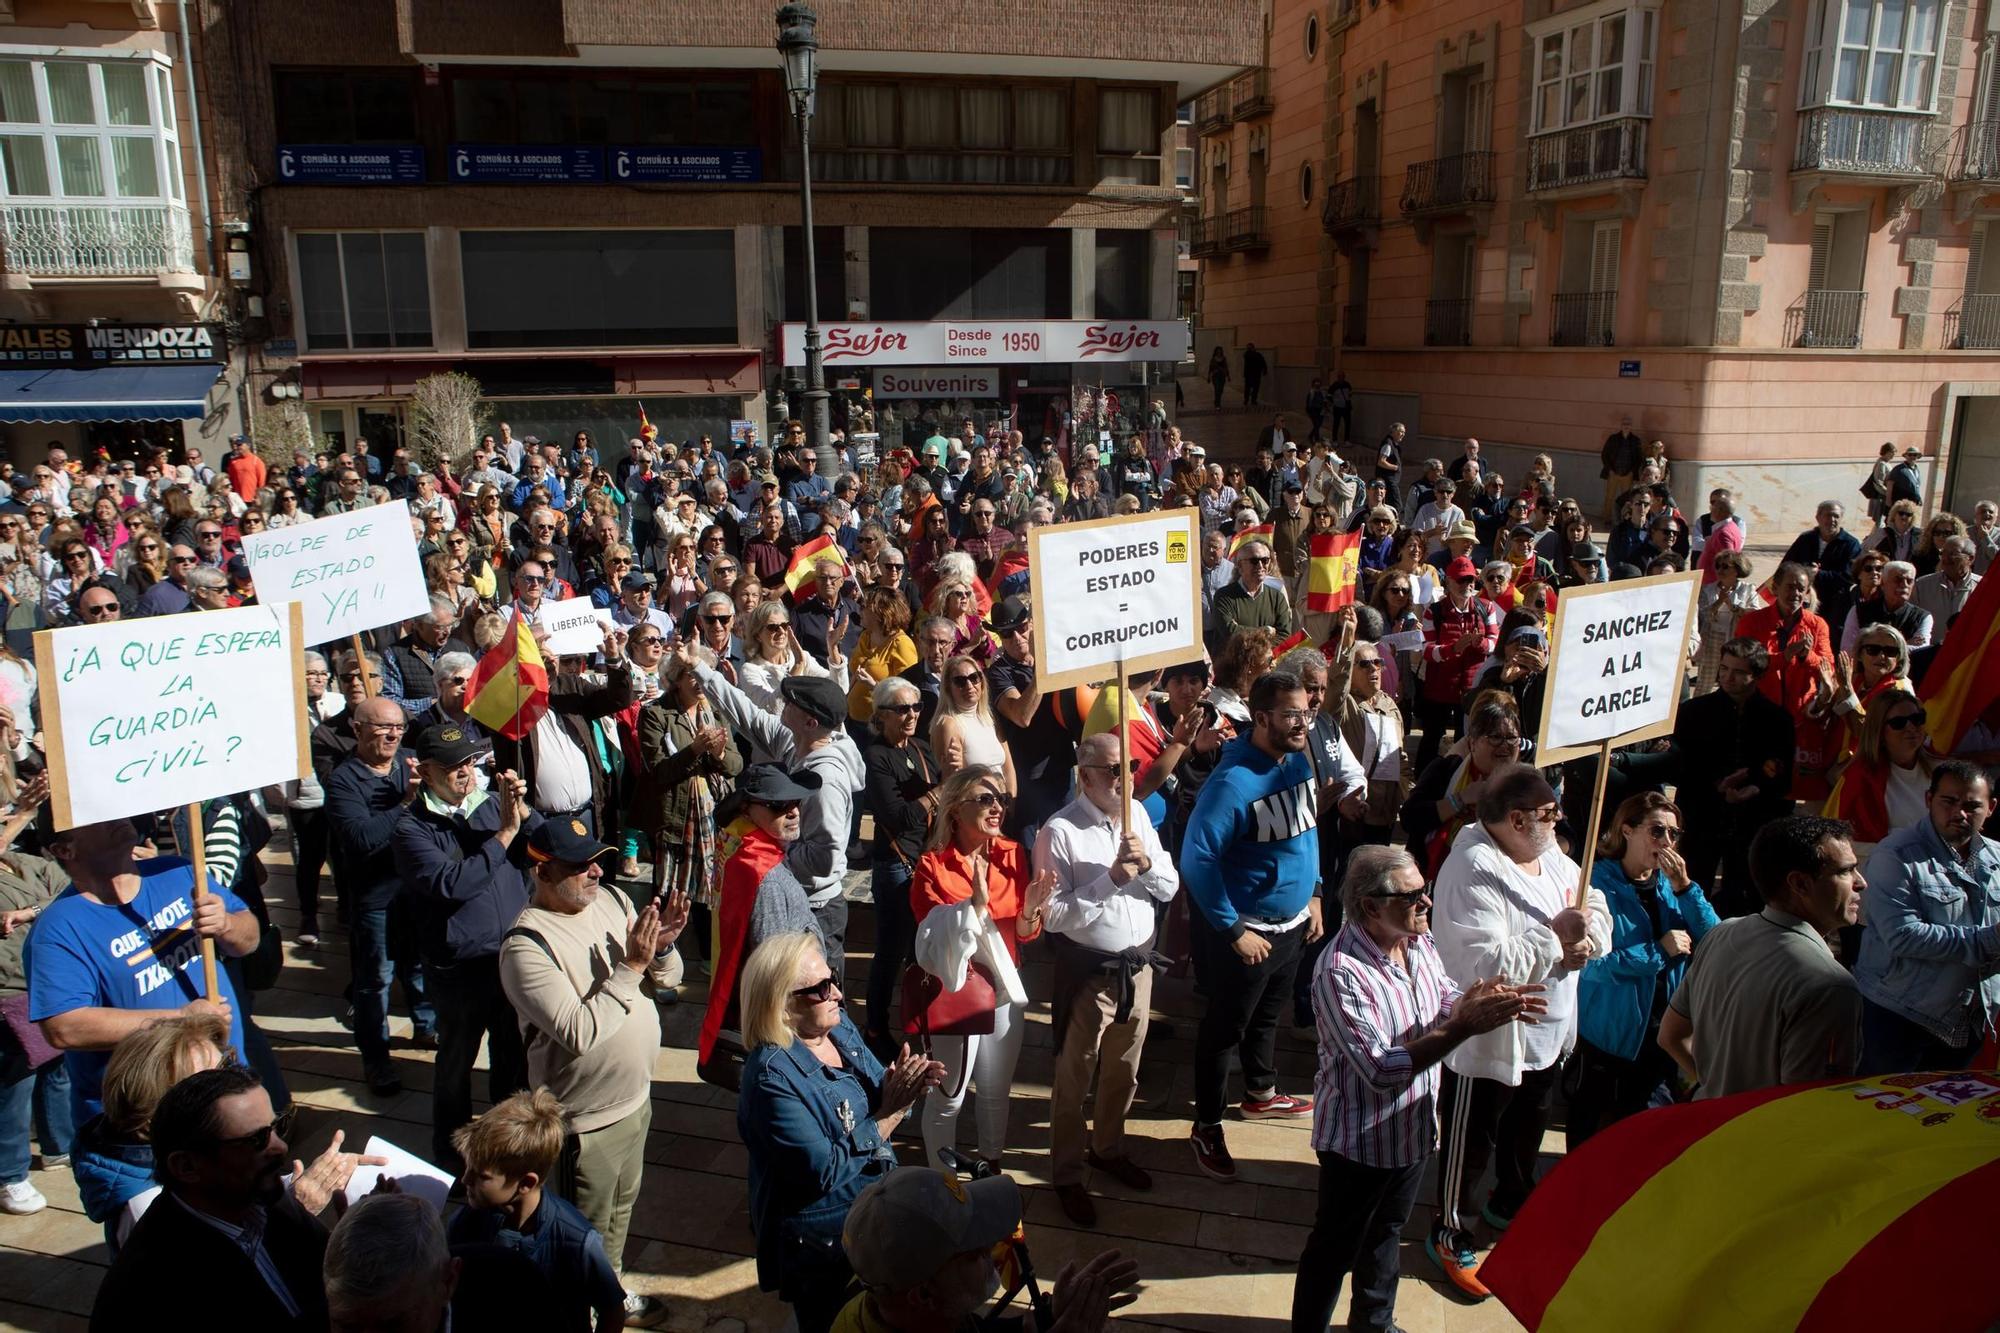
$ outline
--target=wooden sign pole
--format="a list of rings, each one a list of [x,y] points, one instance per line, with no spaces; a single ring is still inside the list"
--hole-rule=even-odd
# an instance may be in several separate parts
[[[1123,656],[1117,662],[1118,717],[1117,722],[1119,779],[1122,809],[1121,820],[1121,837],[1129,837],[1132,831],[1132,774],[1130,770],[1129,719],[1129,681]]]
[[[366,698],[374,698],[379,692],[373,669],[367,657],[360,631],[355,631],[352,636],[352,645],[356,658],[357,669],[361,672],[364,684]]]
[[[1593,797],[1590,807],[1587,838],[1578,859],[1581,869],[1574,905],[1580,910],[1585,908],[1598,843],[1613,742],[1608,738],[1600,744],[1598,755]]]
[[[202,806],[199,801],[186,806],[190,833],[189,848],[194,883],[193,901],[197,908],[208,893]],[[205,997],[213,1001],[220,999],[215,948],[212,938],[202,937],[200,941],[205,987]]]

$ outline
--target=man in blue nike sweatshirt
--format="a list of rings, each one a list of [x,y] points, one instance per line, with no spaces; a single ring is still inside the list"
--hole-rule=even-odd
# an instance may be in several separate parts
[[[1301,680],[1287,673],[1271,672],[1256,680],[1249,695],[1253,732],[1230,743],[1204,785],[1188,825],[1182,851],[1182,876],[1194,906],[1214,933],[1207,1008],[1195,1044],[1196,1111],[1191,1140],[1198,1167],[1213,1178],[1228,1181],[1238,1176],[1221,1128],[1230,1047],[1237,1047],[1244,1077],[1244,1119],[1310,1117],[1313,1101],[1278,1091],[1274,1064],[1277,1023],[1291,993],[1303,947],[1322,933],[1314,772],[1305,752],[1313,718]]]

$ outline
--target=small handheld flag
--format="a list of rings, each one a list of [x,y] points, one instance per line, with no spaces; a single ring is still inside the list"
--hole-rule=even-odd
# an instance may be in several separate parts
[[[549,681],[546,665],[529,627],[517,608],[512,614],[512,624],[476,666],[466,688],[466,713],[506,739],[520,740],[530,732],[548,709]]]

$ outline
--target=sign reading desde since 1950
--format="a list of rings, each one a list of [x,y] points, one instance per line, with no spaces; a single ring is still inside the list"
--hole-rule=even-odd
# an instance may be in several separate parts
[[[311,772],[304,700],[303,613],[297,602],[277,602],[227,610],[131,620],[39,632],[34,639],[56,831],[137,815],[301,778]]]
[[[242,547],[260,598],[276,603],[297,599],[305,606],[306,644],[321,644],[429,613],[429,596],[418,557],[407,502],[401,500],[289,527],[246,535]]]
[[[1188,352],[1188,325],[1178,320],[1036,320],[1028,321],[839,322],[822,326],[822,358],[824,365],[929,366],[975,364],[1059,364],[1181,361]],[[804,365],[804,324],[788,323],[780,326],[784,364]]]
[[[1189,508],[1034,528],[1029,534],[1034,645],[1038,686],[1046,690],[1102,681],[1113,676],[1121,659],[1128,671],[1145,671],[1201,656],[1198,514]]]
[[[1597,752],[1605,743],[1625,744],[1669,734],[1673,730],[1698,604],[1701,575],[1690,572],[1567,589],[1560,594],[1551,635],[1552,648],[1536,762],[1546,765]]]

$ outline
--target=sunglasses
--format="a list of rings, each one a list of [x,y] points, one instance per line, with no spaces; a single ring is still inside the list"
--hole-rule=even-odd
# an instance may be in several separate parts
[[[705,623],[718,626],[727,625],[732,621],[734,615],[726,614],[719,615],[706,615],[701,618]]]
[[[921,703],[911,703],[885,704],[879,706],[876,711],[883,713],[892,713],[900,715],[911,715],[921,712]]]
[[[1120,766],[1116,763],[1100,764],[1083,765],[1082,767],[1112,773],[1120,772]],[[1134,774],[1140,773],[1142,766],[1138,760],[1131,760],[1124,766],[1127,772]]]
[[[970,685],[983,683],[983,677],[976,673],[968,673],[956,674],[950,677],[950,683],[957,685]]]
[[[1885,644],[1868,643],[1861,645],[1861,650],[1864,655],[1875,657],[1892,658],[1898,655],[1897,651],[1894,646]]]
[[[757,802],[763,805],[774,815],[782,817],[794,813],[799,810],[801,803],[796,801],[781,801],[779,802]]]
[[[629,640],[629,647],[647,646],[663,642],[663,636],[655,634],[634,637]]]
[[[1389,891],[1378,892],[1366,895],[1371,898],[1400,903],[1413,904],[1431,897],[1431,892],[1427,887],[1416,890],[1403,892]]]
[[[1659,823],[1652,823],[1647,826],[1647,833],[1656,840],[1661,840],[1671,843],[1676,843],[1681,839],[1682,833],[1680,829]]]
[[[120,610],[116,601],[103,603],[82,608],[81,613],[86,619],[93,619],[106,618],[116,614]]]
[[[244,1135],[210,1140],[210,1147],[217,1151],[229,1148],[241,1148],[254,1153],[262,1152],[268,1147],[274,1135],[280,1139],[289,1141],[297,1119],[298,1107],[294,1105],[279,1115],[270,1123]]]
[[[1003,794],[988,789],[968,798],[966,803],[976,806],[982,810],[1004,808],[1007,803],[1007,797]]]
[[[1926,710],[1920,710],[1899,716],[1885,719],[1884,726],[1891,730],[1901,731],[1913,727],[1923,727],[1928,719]]]
[[[1551,803],[1533,809],[1517,811],[1530,816],[1536,822],[1547,824],[1557,822],[1561,816],[1561,808],[1555,803]]]
[[[538,586],[548,583],[546,577],[538,575],[516,575],[517,581],[530,586]]]
[[[176,564],[193,564],[197,563],[197,558],[193,556],[172,556],[169,563]]]

